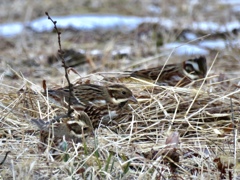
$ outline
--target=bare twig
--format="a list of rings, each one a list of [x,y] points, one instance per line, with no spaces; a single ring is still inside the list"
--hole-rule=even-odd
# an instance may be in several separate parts
[[[58,54],[62,62],[62,66],[64,67],[65,71],[65,77],[68,83],[69,89],[68,107],[68,111],[67,115],[70,116],[72,114],[73,110],[71,107],[71,97],[73,97],[73,92],[72,94],[73,89],[73,85],[71,83],[69,79],[68,72],[68,68],[70,68],[66,65],[65,60],[63,54],[64,56],[64,53],[61,47],[61,33],[58,29],[56,25],[57,23],[57,21],[54,21],[50,16],[48,12],[45,12],[45,13],[50,21],[54,24],[54,28],[56,31],[58,35],[58,46],[59,44]]]

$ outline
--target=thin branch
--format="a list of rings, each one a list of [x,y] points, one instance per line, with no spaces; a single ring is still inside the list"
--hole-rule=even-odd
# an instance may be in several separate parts
[[[68,116],[72,116],[71,115],[73,111],[73,109],[71,107],[72,102],[71,101],[71,97],[73,97],[73,86],[70,81],[69,79],[68,72],[68,68],[70,68],[66,65],[64,57],[64,53],[61,47],[61,33],[58,29],[56,23],[57,25],[57,21],[54,21],[50,16],[48,12],[45,12],[45,13],[49,20],[53,23],[54,27],[54,28],[56,31],[58,35],[58,46],[59,44],[58,54],[62,62],[62,66],[64,67],[65,71],[65,77],[68,83],[69,90],[68,107]]]

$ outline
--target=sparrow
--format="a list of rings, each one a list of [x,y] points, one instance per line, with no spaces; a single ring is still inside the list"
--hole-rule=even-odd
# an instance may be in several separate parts
[[[87,113],[91,120],[93,128],[95,129],[99,127],[99,125],[109,126],[113,126],[118,125],[125,120],[130,118],[132,113],[132,110],[128,107],[130,106],[125,106],[121,108],[120,109],[117,105],[109,104],[110,105],[100,106],[102,107],[90,106],[85,108],[84,111],[85,112]]]
[[[41,119],[32,119],[31,122],[38,127],[41,132],[41,138],[40,136],[41,141],[46,143],[45,138],[47,138],[49,133],[50,133],[51,137],[54,137],[54,139],[61,139],[64,135],[66,140],[72,140],[76,142],[78,142],[82,140],[83,136],[85,136],[91,132],[93,132],[93,127],[88,115],[84,112],[81,111],[74,114],[76,115],[70,117],[66,116],[57,121],[53,119],[54,120],[49,121],[45,121]]]
[[[169,64],[164,66],[160,66],[147,69],[146,69],[135,71],[130,72],[130,77],[133,77],[146,80],[149,81],[149,80],[153,82],[156,81],[157,84],[161,86],[177,86],[181,87],[187,85],[193,81],[194,80],[200,79],[205,77],[207,72],[207,67],[206,58],[202,56],[193,59],[189,59],[180,63],[173,64]]]
[[[108,125],[112,124],[112,120],[120,118],[124,111],[128,109],[127,103],[131,101],[137,103],[137,101],[133,94],[131,90],[126,87],[122,85],[116,84],[107,86],[103,86],[92,84],[76,84],[73,88],[71,99],[71,108],[78,112],[84,111],[88,115],[90,119],[94,129],[100,126],[98,124]],[[47,91],[49,97],[61,105],[68,105],[69,93],[69,87],[63,87],[65,88],[52,89]]]
[[[71,100],[71,104],[75,110],[76,107],[79,110],[83,110],[87,107],[92,106],[100,107],[98,106],[104,106],[108,104],[113,104],[119,106],[119,108],[123,107],[126,104],[130,101],[131,101],[136,103],[137,101],[133,94],[131,90],[126,87],[122,85],[116,84],[107,86],[103,86],[92,84],[80,84],[73,86],[73,90]],[[69,92],[69,87],[63,87],[65,88],[60,88],[56,89],[48,90],[48,96],[55,101],[59,102],[62,104],[68,104]]]

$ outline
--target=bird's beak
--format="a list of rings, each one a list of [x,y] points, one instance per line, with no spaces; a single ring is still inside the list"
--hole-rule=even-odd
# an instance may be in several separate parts
[[[128,100],[133,102],[138,103],[137,99],[133,96],[131,96]]]

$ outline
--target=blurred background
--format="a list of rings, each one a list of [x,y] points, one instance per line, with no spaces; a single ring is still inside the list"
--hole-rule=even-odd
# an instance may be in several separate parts
[[[167,61],[171,63],[180,62],[188,58],[203,55],[207,57],[209,67],[216,57],[216,61],[211,70],[211,74],[224,74],[228,78],[239,77],[240,62],[239,55],[240,1],[220,0],[210,1],[204,0],[181,0],[177,1],[161,0],[134,0],[130,1],[124,0],[120,1],[104,0],[73,0],[69,2],[62,0],[1,0],[0,5],[0,72],[4,78],[4,83],[20,87],[22,82],[20,77],[24,77],[38,84],[44,79],[52,83],[60,83],[63,78],[63,70],[57,56],[58,45],[57,36],[53,29],[53,24],[47,19],[46,10],[56,22],[62,33],[61,38],[62,47],[65,51],[65,57],[68,65],[75,68],[81,76],[98,72],[115,72],[152,67],[163,64]]]

